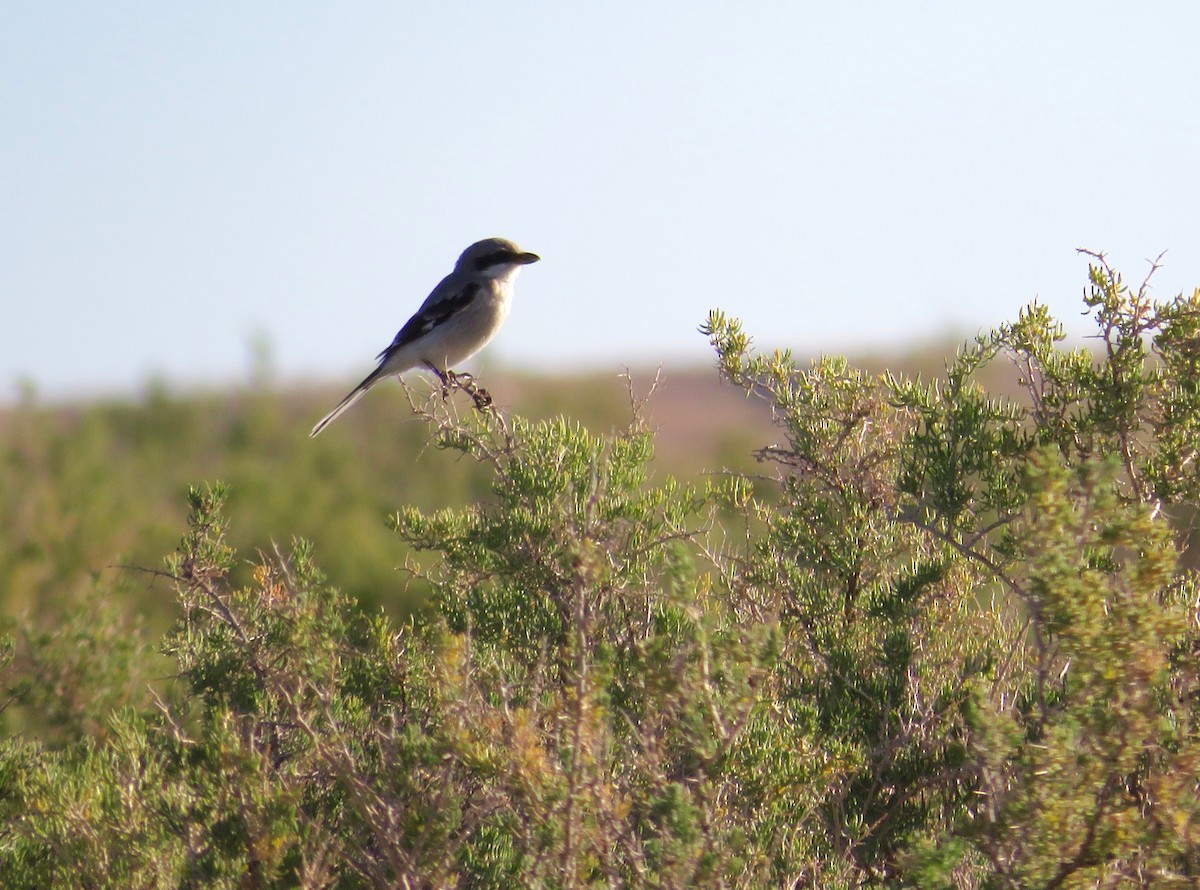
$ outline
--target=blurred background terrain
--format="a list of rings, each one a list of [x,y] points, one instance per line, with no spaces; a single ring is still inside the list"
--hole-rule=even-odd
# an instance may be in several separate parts
[[[226,391],[182,391],[160,382],[149,383],[141,396],[44,403],[34,393],[0,412],[0,612],[31,625],[55,621],[64,608],[87,598],[97,585],[119,592],[134,614],[158,630],[174,617],[174,606],[165,586],[140,569],[158,569],[183,534],[187,486],[220,480],[231,485],[231,542],[249,565],[257,550],[287,549],[294,535],[314,543],[317,561],[333,583],[369,607],[403,613],[420,599],[424,588],[401,569],[410,557],[389,529],[387,517],[410,503],[426,510],[458,506],[489,497],[488,474],[469,459],[427,446],[428,429],[414,418],[400,385],[381,385],[317,439],[308,438],[310,427],[351,385],[277,387],[260,378]],[[601,434],[625,427],[632,417],[631,392],[656,436],[655,473],[691,480],[725,470],[756,472],[754,450],[777,440],[769,406],[720,381],[715,367],[696,366],[552,376],[489,370],[481,377],[503,410],[534,419],[563,415]],[[875,371],[887,367],[929,377],[939,373],[955,344],[938,342],[901,354],[860,355],[855,363]],[[407,378],[415,393],[428,392],[429,383],[418,374]],[[1005,386],[1004,369],[997,367],[995,386]]]

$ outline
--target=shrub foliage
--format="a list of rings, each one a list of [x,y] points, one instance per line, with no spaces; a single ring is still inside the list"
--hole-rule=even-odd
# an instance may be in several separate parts
[[[188,532],[164,569],[183,616],[160,648],[170,676],[146,683],[146,664],[161,665],[103,603],[42,636],[13,639],[4,650],[4,708],[39,708],[54,732],[11,724],[0,751],[0,881],[4,886],[407,887],[1002,887],[1191,886],[1200,872],[1197,583],[1180,558],[1200,483],[1200,292],[1158,303],[1094,255],[1086,301],[1096,318],[1099,350],[1065,349],[1061,329],[1041,305],[961,350],[939,381],[868,375],[830,357],[801,368],[788,353],[756,354],[738,323],[715,311],[704,325],[727,380],[773,405],[781,438],[757,452],[763,475],[714,474],[704,487],[651,478],[653,435],[636,417],[624,431],[601,437],[564,418],[536,423],[490,411],[460,417],[452,400],[415,404],[437,444],[474,460],[492,479],[492,497],[461,510],[399,509],[392,520],[398,548],[427,555],[408,568],[433,590],[428,606],[403,623],[367,612],[327,582],[306,543],[256,559],[250,585],[234,584],[222,485],[192,491]],[[993,362],[1013,362],[1022,379],[1019,399],[989,395],[977,375]]]

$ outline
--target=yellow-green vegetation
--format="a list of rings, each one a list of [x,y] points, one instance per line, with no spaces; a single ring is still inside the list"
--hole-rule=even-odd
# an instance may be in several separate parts
[[[231,394],[174,394],[159,384],[140,400],[43,407],[31,401],[0,416],[0,614],[56,620],[65,604],[88,598],[97,577],[125,587],[133,613],[148,617],[160,630],[177,617],[177,603],[160,588],[120,567],[157,567],[176,544],[188,487],[198,479],[221,479],[229,485],[237,518],[231,543],[249,559],[300,538],[312,543],[325,571],[343,591],[369,607],[382,606],[396,614],[408,611],[427,589],[400,570],[409,554],[387,527],[386,518],[400,506],[459,507],[487,496],[491,478],[482,467],[429,448],[428,435],[399,386],[381,387],[348,414],[335,434],[310,440],[305,430],[336,396],[335,391],[249,389]],[[644,408],[649,422],[663,429],[659,466],[685,478],[707,471],[750,468],[753,448],[769,428],[769,411],[722,386],[709,369],[665,376]],[[506,409],[525,417],[552,417],[564,412],[587,427],[608,433],[628,423],[632,398],[646,400],[657,376],[652,370],[623,379],[617,373],[551,380],[502,374],[488,386]],[[415,393],[429,393],[429,385],[418,378],[410,384]]]
[[[0,748],[0,885],[18,887],[1027,887],[1191,886],[1200,870],[1199,589],[1173,524],[1200,495],[1200,293],[1161,302],[1130,288],[1097,256],[1088,293],[1100,351],[1064,349],[1057,323],[1039,306],[961,349],[937,380],[866,371],[836,357],[801,366],[787,353],[755,354],[739,323],[715,311],[705,325],[729,392],[769,406],[778,425],[723,474],[666,473],[654,458],[661,434],[639,409],[581,422],[581,397],[548,412],[468,412],[434,394],[369,401],[341,438],[298,446],[313,412],[260,392],[229,402],[168,400],[130,432],[118,406],[82,409],[75,417],[26,409],[12,418],[9,477],[24,495],[3,507],[31,530],[3,558],[42,597],[70,583],[56,626],[17,634],[3,654],[6,736]],[[78,576],[94,560],[88,533],[138,558],[139,534],[170,525],[172,488],[218,469],[232,483],[191,488],[186,533],[158,575]],[[141,627],[121,607],[160,595],[177,617],[168,632]],[[405,560],[422,580],[423,608],[379,610],[405,582],[392,568]],[[124,539],[106,526],[151,513],[154,518]],[[1015,368],[1016,393],[990,385],[1003,368]],[[165,441],[202,441],[187,461]],[[311,536],[271,548],[253,535]]]

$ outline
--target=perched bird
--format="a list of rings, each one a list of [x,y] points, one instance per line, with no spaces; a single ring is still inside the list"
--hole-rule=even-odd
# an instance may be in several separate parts
[[[380,381],[419,366],[432,370],[445,385],[456,378],[451,368],[480,351],[494,336],[509,314],[515,279],[521,267],[539,261],[538,255],[524,251],[511,241],[500,238],[490,238],[472,244],[460,256],[453,271],[436,286],[418,310],[398,332],[390,345],[378,355],[379,365],[326,416],[316,424],[310,435],[315,436]]]

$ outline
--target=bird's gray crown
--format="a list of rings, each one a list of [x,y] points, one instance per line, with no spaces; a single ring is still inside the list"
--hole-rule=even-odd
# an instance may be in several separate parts
[[[524,251],[512,241],[502,238],[489,238],[477,242],[468,247],[461,255],[455,269],[482,272],[500,265],[521,265],[537,262],[540,258],[535,254]]]

